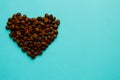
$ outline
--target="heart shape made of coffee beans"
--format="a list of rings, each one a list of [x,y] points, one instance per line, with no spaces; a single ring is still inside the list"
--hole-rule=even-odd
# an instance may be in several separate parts
[[[54,40],[57,36],[58,32],[58,30],[57,30],[60,23],[60,20],[56,19],[57,18],[52,15],[48,15],[47,12],[44,17],[38,16],[40,17],[34,18],[30,18],[26,16],[28,15],[21,15],[21,13],[17,12],[19,13],[13,14],[14,15],[10,18],[8,18],[8,20],[7,24],[6,29],[9,29],[11,31],[9,35],[16,43],[17,41],[18,46],[21,47],[22,51],[27,52],[28,55],[32,57],[30,58],[34,58],[38,55],[41,55],[44,50],[48,47],[50,43],[54,41]]]

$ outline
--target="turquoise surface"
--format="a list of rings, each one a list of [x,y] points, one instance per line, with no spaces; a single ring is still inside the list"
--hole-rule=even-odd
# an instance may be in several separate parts
[[[120,80],[120,0],[0,0],[0,80]],[[18,12],[21,12],[22,14],[26,14],[30,17],[33,17],[42,16],[46,13],[52,14],[56,16],[57,18],[61,20],[61,23],[59,29],[59,34],[57,38],[47,49],[43,54],[42,56],[38,56],[35,60],[33,60],[24,53],[21,50],[17,45],[8,35],[10,33],[5,28],[8,17],[9,17],[13,16],[11,15]]]

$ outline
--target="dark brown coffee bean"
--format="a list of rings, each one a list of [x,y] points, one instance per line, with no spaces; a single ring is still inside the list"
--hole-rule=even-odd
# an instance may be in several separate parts
[[[34,46],[37,46],[37,42],[33,42]]]
[[[29,20],[27,17],[25,20],[26,24]]]
[[[41,22],[38,23],[42,26],[45,26],[45,23]]]
[[[38,55],[38,52],[36,52],[32,53],[36,56]]]
[[[50,32],[50,35],[53,36],[54,32],[52,32],[54,31]]]
[[[42,46],[41,49],[44,50],[47,48],[44,46]]]
[[[32,48],[31,53],[35,53],[34,48],[33,50]]]
[[[50,31],[50,28],[46,28],[45,31],[48,32]]]
[[[41,42],[42,45],[46,45],[46,42],[42,41],[44,42]]]
[[[29,40],[32,41],[34,40],[33,36],[30,36]],[[36,39],[36,36],[35,37]],[[31,41],[31,43],[32,43],[32,42]]]
[[[21,42],[17,44],[21,47],[23,46],[23,43]]]
[[[27,50],[26,46],[23,46],[22,49],[23,52],[26,52]]]
[[[47,18],[50,16],[46,13],[45,16]]]
[[[56,17],[52,17],[54,18],[51,20],[55,21],[56,19]]]
[[[44,22],[47,23],[49,22],[49,19],[48,18],[44,18]]]
[[[25,22],[23,19],[21,22],[24,26]]]
[[[13,40],[16,41],[17,39],[18,38],[14,37]]]
[[[60,24],[60,20],[56,20],[56,24],[59,25]]]
[[[31,55],[31,58],[35,58],[35,55],[28,51],[27,53],[30,57]]]
[[[38,36],[38,34],[34,33],[33,36],[35,38],[39,37]]]
[[[49,34],[47,38],[50,39],[51,39],[51,36]]]
[[[56,30],[54,30],[54,34],[58,34],[58,31]]]
[[[30,51],[30,48],[28,46],[27,50]]]
[[[52,20],[53,19],[53,15],[49,15],[49,19]]]
[[[25,34],[29,34],[30,32],[30,31],[26,29],[25,32]]]
[[[40,50],[38,50],[37,54],[40,55],[42,54],[42,51]]]
[[[35,28],[36,31],[40,31],[39,28]]]
[[[58,25],[54,25],[53,28],[56,29],[58,28]]]
[[[12,24],[11,22],[7,22],[7,24],[8,26]]]
[[[42,17],[37,17],[38,22],[39,21],[42,21]]]
[[[42,37],[43,36],[47,33],[43,30],[42,32],[41,32]]]
[[[38,20],[35,20],[34,23],[36,26],[38,24]]]
[[[56,38],[58,36],[55,34],[53,34],[53,37]]]
[[[12,18],[8,18],[8,21],[11,22],[12,20]]]
[[[18,39],[15,40],[17,41],[15,42],[20,43],[20,40]]]
[[[16,32],[19,37],[21,34],[21,33],[22,32],[18,31]]]
[[[25,13],[23,16],[23,19],[27,18],[27,15]]]
[[[6,29],[10,29],[10,27],[8,26],[6,26]]]
[[[16,15],[17,16],[21,16],[21,13],[18,12]]]

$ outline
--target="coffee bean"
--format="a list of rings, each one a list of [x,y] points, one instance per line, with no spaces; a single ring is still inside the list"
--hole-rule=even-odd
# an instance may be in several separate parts
[[[12,18],[8,18],[8,21],[11,22],[12,20]]]
[[[60,24],[60,20],[56,20],[56,24],[59,25]]]
[[[21,16],[21,13],[19,12],[15,15],[20,16]]]
[[[56,17],[52,17],[54,18],[51,20],[55,21],[56,19]]]
[[[56,30],[54,30],[54,34],[58,34],[58,31]]]
[[[21,22],[24,26],[25,22],[23,19]]]
[[[23,16],[23,19],[27,18],[27,15],[25,13]]]
[[[31,59],[32,57],[34,60],[35,56],[36,55],[32,54],[29,50],[27,53],[30,57],[31,55]]]
[[[34,29],[37,31],[40,31],[38,27]]]
[[[46,13],[45,16],[47,18],[50,16]]]
[[[58,25],[54,25],[53,28],[56,29],[58,28]]]
[[[58,36],[55,34],[53,34],[53,38],[56,38]]]
[[[34,33],[33,36],[35,38],[39,37],[38,36],[38,34]]]
[[[6,26],[6,29],[10,29],[10,27],[8,26]]]
[[[42,21],[42,17],[37,17],[38,22],[39,21]]]
[[[27,50],[26,46],[23,46],[22,49],[23,52],[26,52]]]
[[[16,32],[19,37],[21,34],[21,33],[22,32],[18,31]]]
[[[44,18],[44,22],[47,23],[49,22],[49,19],[48,18]]]

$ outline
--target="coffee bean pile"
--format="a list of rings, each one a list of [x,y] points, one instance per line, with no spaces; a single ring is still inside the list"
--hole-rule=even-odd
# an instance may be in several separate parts
[[[54,40],[57,36],[58,32],[58,30],[57,30],[60,23],[60,20],[56,19],[57,18],[52,15],[48,15],[47,12],[44,17],[38,16],[40,17],[34,18],[30,18],[26,16],[28,15],[21,15],[21,13],[17,12],[19,13],[13,14],[13,15],[10,19],[9,17],[7,24],[6,29],[9,29],[11,31],[9,35],[16,43],[17,41],[18,46],[21,47],[22,51],[26,52],[30,57],[31,55],[31,58],[35,58],[37,55],[41,55],[44,50],[48,47],[50,43],[54,41]]]

